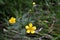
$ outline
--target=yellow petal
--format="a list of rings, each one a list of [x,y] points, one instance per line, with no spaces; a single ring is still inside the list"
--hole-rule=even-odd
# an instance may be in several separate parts
[[[9,20],[10,23],[13,23],[15,21],[13,20]]]
[[[36,33],[34,32],[36,31],[31,31],[32,34]]]
[[[33,25],[32,30],[36,30],[36,26],[34,26]]]
[[[32,27],[34,25],[31,23],[29,23],[29,27]]]
[[[11,20],[16,20],[16,18],[12,17],[11,16]]]
[[[9,23],[14,24],[16,22],[16,18],[12,17],[11,17],[9,21]]]
[[[30,33],[30,30],[25,31],[28,33]]]
[[[26,29],[30,28],[28,27],[30,26],[25,26]]]

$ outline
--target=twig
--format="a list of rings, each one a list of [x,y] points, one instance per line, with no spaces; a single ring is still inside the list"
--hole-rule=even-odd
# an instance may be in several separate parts
[[[10,32],[12,32],[18,34],[23,34],[21,33],[20,33],[14,30],[10,30]],[[4,29],[2,29],[6,32],[9,32],[8,30]]]
[[[55,20],[53,20],[53,24],[52,22],[50,29],[49,27],[49,32],[48,33],[52,32],[53,31],[53,27],[55,22]]]

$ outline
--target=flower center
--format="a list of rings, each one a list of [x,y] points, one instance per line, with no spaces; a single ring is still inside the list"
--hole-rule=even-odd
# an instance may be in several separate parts
[[[30,27],[29,30],[32,31],[33,29],[34,28]]]

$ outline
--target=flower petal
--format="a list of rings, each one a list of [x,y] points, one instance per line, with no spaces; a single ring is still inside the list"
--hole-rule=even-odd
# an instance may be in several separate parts
[[[25,31],[28,33],[30,33],[30,30]]]
[[[16,18],[12,17],[9,19],[9,23],[13,24],[16,23]]]
[[[14,20],[9,20],[9,23],[13,24],[17,21]]]
[[[25,26],[26,29],[30,28],[28,27],[30,26]]]
[[[34,32],[36,31],[31,31],[32,34],[36,33]]]
[[[12,17],[11,16],[11,20],[16,20],[16,18]]]
[[[36,26],[33,26],[32,29],[35,30],[36,30]]]
[[[34,25],[31,23],[29,23],[29,27],[32,27]]]

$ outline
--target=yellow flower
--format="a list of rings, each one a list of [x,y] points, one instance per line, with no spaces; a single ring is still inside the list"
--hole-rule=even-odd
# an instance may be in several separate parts
[[[13,24],[16,23],[16,18],[12,17],[9,19],[9,23]]]
[[[33,2],[33,6],[34,5],[37,3]]]
[[[25,25],[26,31],[27,33],[31,33],[34,34],[36,29],[36,26],[33,26],[32,22],[31,24],[30,22],[28,27],[28,24],[26,27]]]

